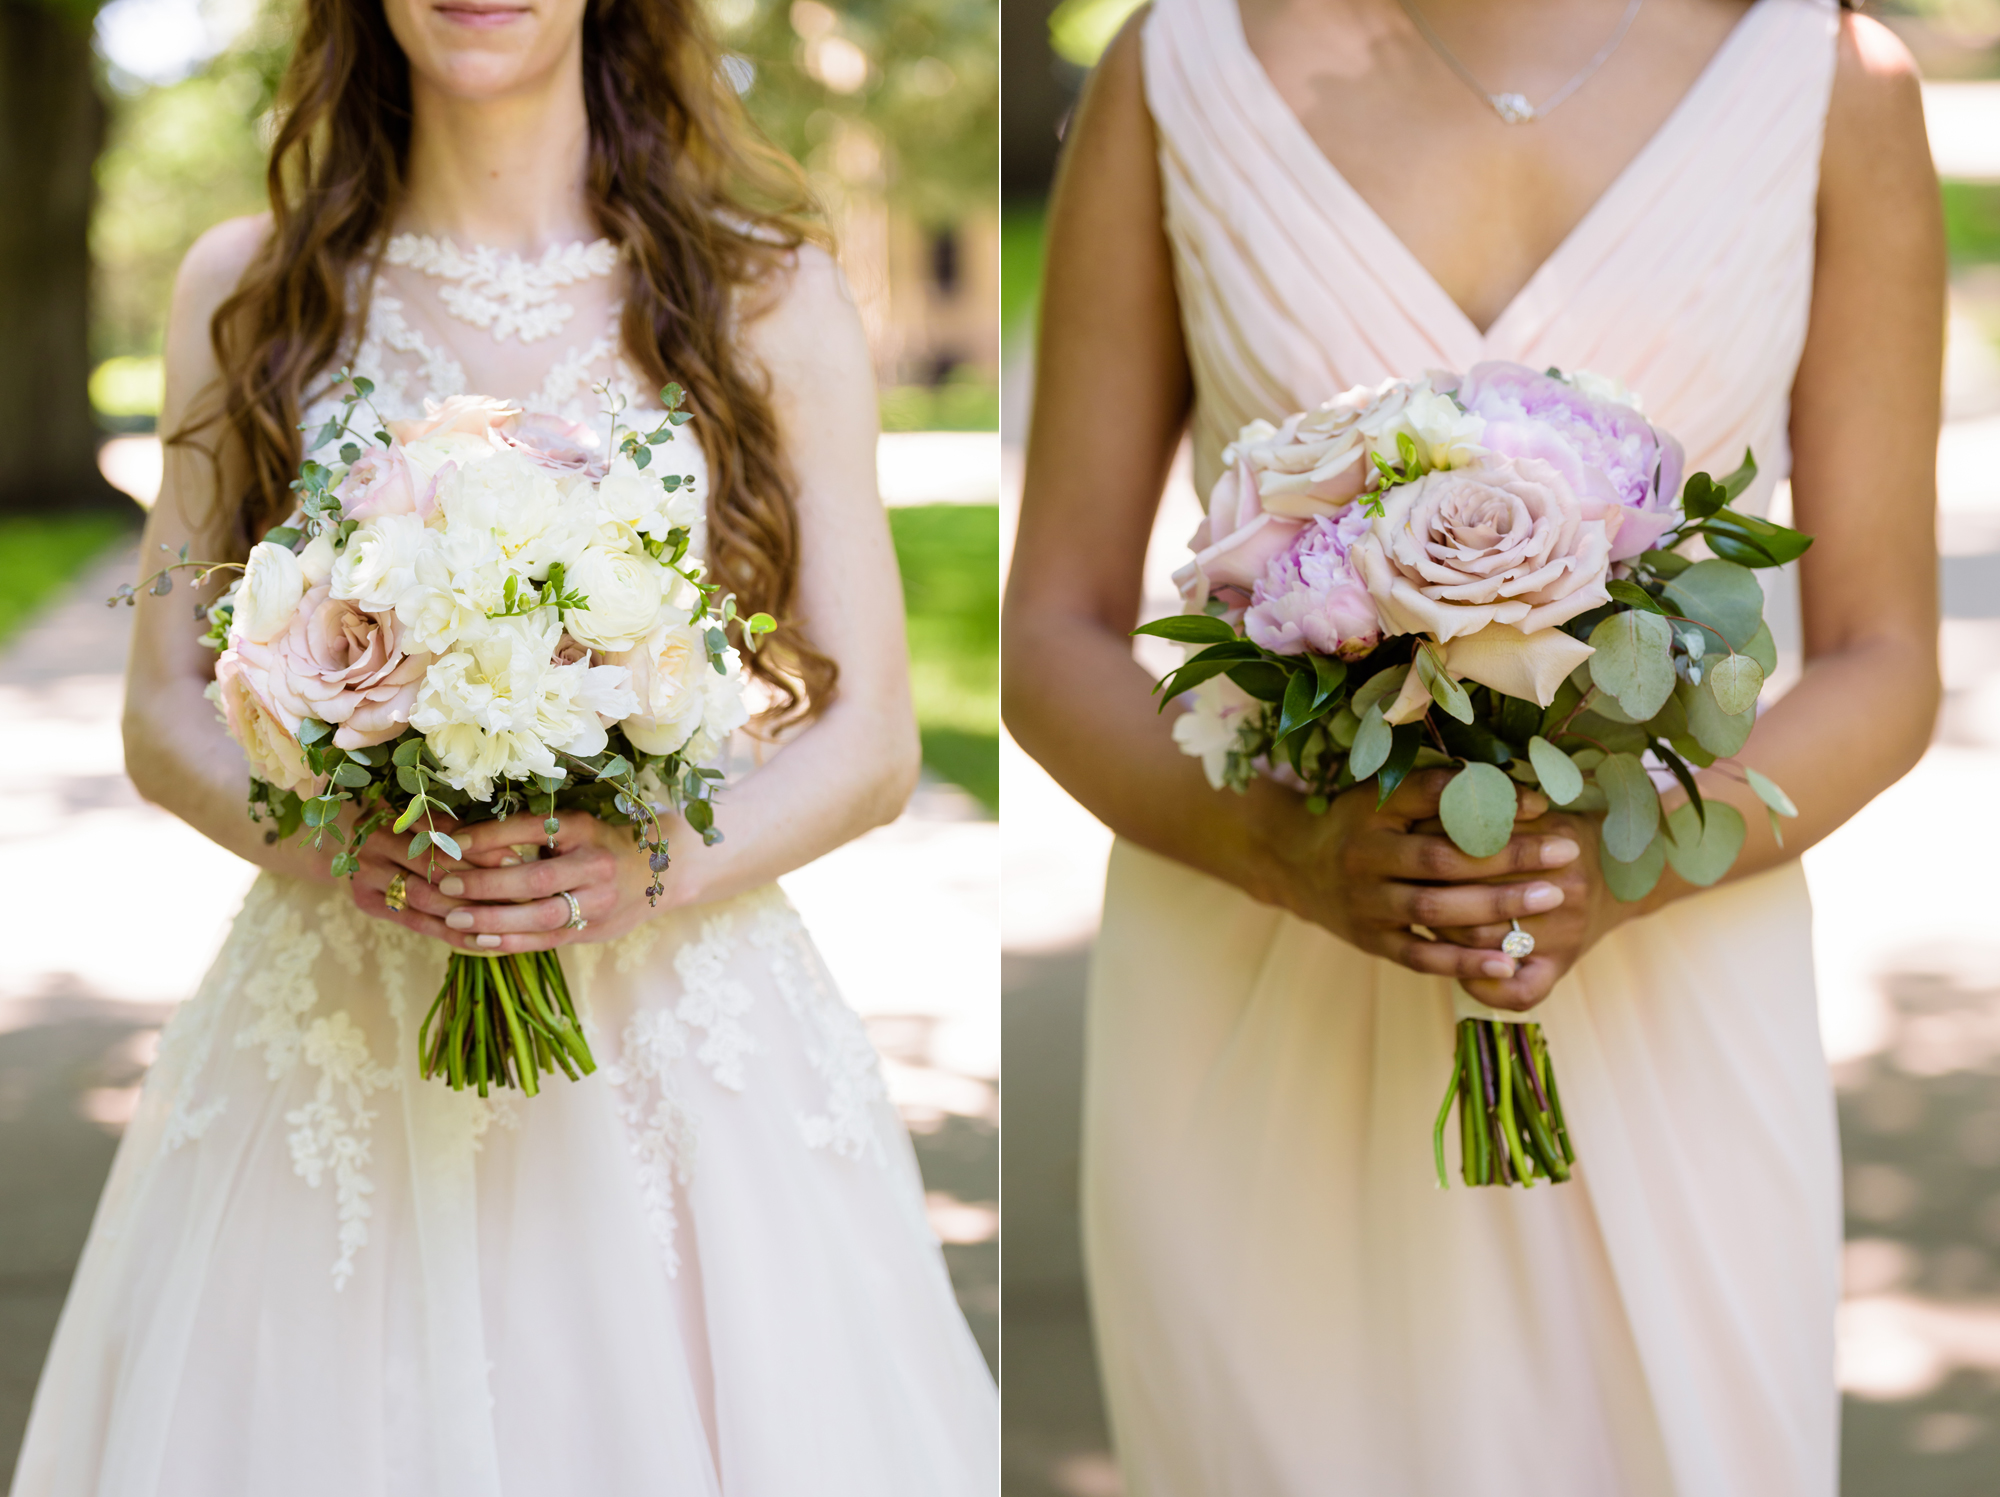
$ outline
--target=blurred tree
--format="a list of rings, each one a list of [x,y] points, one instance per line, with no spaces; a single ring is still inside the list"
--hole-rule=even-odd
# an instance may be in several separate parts
[[[0,511],[31,512],[129,502],[104,482],[96,466],[97,433],[86,390],[89,373],[89,230],[93,193],[92,164],[103,139],[105,112],[97,90],[91,36],[95,0],[0,0],[0,200],[15,206],[0,217],[0,411],[5,411],[11,439],[0,445]]]
[[[843,0],[832,6],[817,0],[713,0],[713,13],[732,58],[731,67],[753,115],[777,143],[817,171],[842,176],[833,158],[847,125],[865,124],[881,139],[888,199],[921,223],[944,226],[994,203],[998,172],[998,5],[995,0]]]

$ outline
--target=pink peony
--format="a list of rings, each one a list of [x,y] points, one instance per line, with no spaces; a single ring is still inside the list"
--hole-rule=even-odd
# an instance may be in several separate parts
[[[371,613],[352,601],[333,599],[325,584],[308,591],[289,630],[271,646],[268,698],[293,729],[305,716],[336,725],[333,744],[344,749],[367,747],[394,739],[405,730],[431,655],[402,651],[399,625],[393,612]]]
[[[1353,569],[1349,557],[1351,545],[1370,529],[1369,517],[1356,506],[1335,517],[1310,520],[1288,548],[1268,565],[1254,587],[1252,603],[1244,619],[1244,633],[1259,646],[1280,654],[1300,654],[1307,649],[1352,660],[1370,653],[1381,640],[1381,628],[1374,600]]]

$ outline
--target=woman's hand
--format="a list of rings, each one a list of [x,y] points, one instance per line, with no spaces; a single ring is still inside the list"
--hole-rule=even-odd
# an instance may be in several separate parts
[[[531,816],[445,828],[461,846],[462,859],[427,853],[410,858],[407,839],[376,837],[363,846],[353,884],[356,903],[363,911],[476,954],[499,955],[617,939],[643,922],[653,912],[645,891],[653,880],[645,848],[633,841],[630,827],[611,827],[584,812],[562,812],[552,854],[539,818]],[[385,891],[398,871],[405,875],[405,911],[390,910]],[[571,906],[563,892],[573,895],[585,928],[570,928]]]
[[[1646,902],[1622,903],[1612,895],[1602,876],[1600,861],[1600,816],[1549,811],[1516,822],[1516,842],[1527,838],[1560,839],[1575,850],[1572,858],[1545,875],[1562,893],[1561,901],[1544,912],[1520,917],[1521,929],[1535,938],[1535,948],[1511,976],[1482,975],[1462,980],[1469,995],[1493,1008],[1524,1012],[1543,1002],[1563,975],[1608,932],[1651,907]],[[1504,921],[1433,926],[1436,935],[1454,949],[1467,948],[1497,951],[1512,926]]]
[[[1426,974],[1503,987],[1521,981],[1515,962],[1498,951],[1499,940],[1424,939],[1412,927],[1506,932],[1509,920],[1560,909],[1575,881],[1561,878],[1579,859],[1583,848],[1573,829],[1547,818],[1548,803],[1538,792],[1522,791],[1516,834],[1499,854],[1481,860],[1464,855],[1440,830],[1427,829],[1452,770],[1413,772],[1379,810],[1374,786],[1360,786],[1336,798],[1324,816],[1303,815],[1295,796],[1280,805],[1281,822],[1272,828],[1275,856],[1282,871],[1268,897],[1360,949]]]

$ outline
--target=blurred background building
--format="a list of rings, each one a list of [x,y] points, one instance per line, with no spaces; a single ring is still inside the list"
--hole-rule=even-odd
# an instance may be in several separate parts
[[[2000,0],[1876,0],[1865,8],[1902,36],[1926,71],[1925,108],[1943,191],[1952,262],[1947,415],[1939,456],[1944,708],[1922,765],[1804,860],[1817,913],[1815,947],[1824,1043],[1837,1081],[1846,1172],[1846,1287],[1840,1325],[1844,1492],[1850,1497],[1966,1497],[2000,1491],[2000,945],[2000,805],[1988,787],[2000,782]],[[1076,1209],[1084,986],[1110,835],[1009,741],[1003,741],[1004,849],[1003,989],[1010,1100],[1005,1158],[1006,1497],[1113,1497],[1123,1489],[1107,1436],[1094,1366]],[[1084,77],[1137,0],[1006,0],[1003,12],[1003,526],[1010,527],[1027,427],[1045,208],[1066,121]],[[1147,563],[1146,609],[1166,614],[1179,606],[1169,578],[1201,511],[1182,461],[1169,481]]]
[[[186,247],[215,221],[260,210],[272,96],[287,53],[290,0],[0,0],[0,349],[0,403],[14,435],[0,450],[0,905],[9,911],[0,948],[0,1485],[5,1483],[49,1336],[104,1175],[166,1017],[205,968],[253,870],[138,798],[125,775],[118,723],[129,612],[101,606],[111,587],[134,576],[140,507],[157,491],[161,337],[171,281]],[[990,1359],[997,1356],[998,794],[998,5],[985,0],[711,0],[731,76],[761,126],[810,170],[863,309],[881,394],[880,479],[903,576],[926,775],[905,816],[784,881],[883,1055],[890,1088],[916,1140],[932,1214],[964,1306]],[[113,865],[127,871],[115,911],[90,898]]]

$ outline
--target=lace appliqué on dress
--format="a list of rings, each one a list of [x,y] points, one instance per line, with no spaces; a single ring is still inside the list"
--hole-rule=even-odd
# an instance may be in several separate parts
[[[441,280],[440,299],[451,315],[500,339],[516,337],[525,344],[553,336],[574,317],[573,305],[555,300],[557,289],[596,276],[609,275],[618,264],[619,248],[608,238],[551,247],[535,262],[481,245],[462,250],[451,240],[404,233],[390,238],[383,255],[388,265],[408,267]]]

